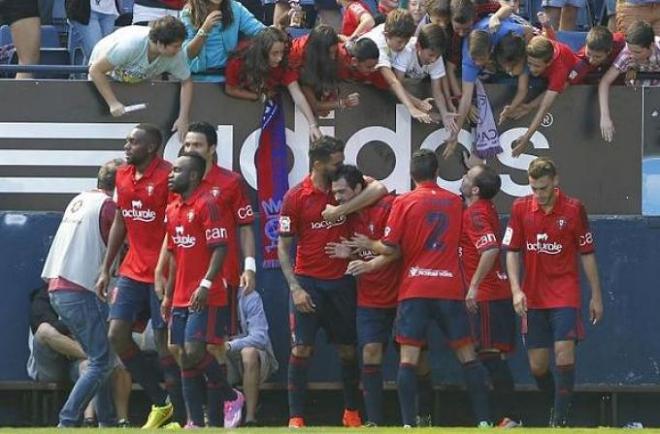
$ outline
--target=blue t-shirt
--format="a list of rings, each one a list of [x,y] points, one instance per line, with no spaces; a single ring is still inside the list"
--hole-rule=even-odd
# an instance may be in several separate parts
[[[483,68],[475,64],[469,54],[468,43],[468,37],[465,37],[463,41],[462,52],[462,81],[474,83]],[[490,42],[492,48],[505,36],[511,32],[522,36],[524,33],[524,26],[510,19],[501,20],[501,25],[497,32],[490,34]],[[489,17],[486,17],[475,24],[472,30],[481,30],[488,31]]]

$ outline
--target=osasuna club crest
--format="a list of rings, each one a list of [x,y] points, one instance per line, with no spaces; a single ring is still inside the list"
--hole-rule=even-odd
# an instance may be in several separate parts
[[[194,220],[195,214],[194,210],[190,210],[187,215],[188,221],[191,222]]]
[[[219,187],[213,187],[210,191],[213,196],[217,198],[218,196],[219,198],[220,194],[221,191]]]
[[[559,229],[559,230],[563,230],[566,227],[567,223],[566,219],[562,217],[560,217],[556,222]]]
[[[146,187],[147,194],[150,196],[152,196],[154,191],[154,184],[149,183]]]

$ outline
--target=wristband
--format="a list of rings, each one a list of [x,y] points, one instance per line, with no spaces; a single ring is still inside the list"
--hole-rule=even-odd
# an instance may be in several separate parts
[[[212,285],[212,281],[207,279],[203,279],[200,283],[199,286],[204,288],[209,289]]]
[[[256,262],[254,257],[246,257],[244,260],[244,270],[247,271],[251,271],[256,273]]]

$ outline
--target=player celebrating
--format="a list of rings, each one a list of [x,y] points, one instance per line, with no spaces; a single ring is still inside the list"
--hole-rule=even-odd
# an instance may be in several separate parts
[[[226,210],[218,205],[216,198],[200,185],[206,169],[206,160],[196,153],[184,153],[175,163],[169,178],[169,185],[172,192],[180,194],[167,207],[167,224],[168,248],[173,254],[170,277],[174,277],[174,282],[170,279],[162,305],[162,313],[165,318],[170,317],[170,348],[178,357],[182,370],[183,393],[190,418],[185,428],[204,427],[203,399],[205,382],[199,380],[203,376],[206,382],[208,420],[210,426],[223,426],[219,413],[221,402],[225,401],[224,427],[236,427],[240,421],[243,396],[227,383],[226,375],[216,360],[206,349],[206,343],[222,346],[226,335],[227,305],[227,290],[221,269],[227,250],[229,219]]]
[[[96,285],[98,295],[105,299],[110,276],[110,268],[127,236],[129,251],[119,269],[119,278],[110,298],[109,329],[108,335],[114,349],[135,381],[141,385],[153,405],[144,428],[157,428],[164,424],[173,414],[173,404],[185,415],[180,386],[180,372],[167,349],[165,324],[160,313],[160,303],[154,290],[154,271],[165,232],[164,219],[168,196],[167,179],[172,166],[158,155],[163,136],[157,127],[149,124],[139,124],[129,134],[124,148],[128,165],[118,168],[116,176],[116,193],[117,211],[110,231],[107,249]],[[162,389],[157,371],[151,368],[147,360],[132,339],[132,330],[135,323],[146,318],[150,318],[169,393]]]
[[[462,365],[474,412],[480,426],[490,426],[488,387],[489,383],[487,372],[476,356],[467,313],[464,303],[464,291],[458,256],[462,216],[462,204],[460,198],[437,185],[438,163],[435,153],[429,150],[423,149],[414,152],[411,161],[411,174],[416,186],[414,190],[395,199],[382,239],[375,248],[382,254],[368,262],[359,260],[350,262],[347,272],[356,275],[371,272],[401,256],[403,261],[396,322],[397,342],[401,344],[400,362],[397,381],[404,428],[415,424],[415,400],[417,393],[416,369],[421,349],[425,342],[427,328],[430,321],[435,320],[445,335]]]
[[[355,351],[355,321],[356,299],[354,279],[345,275],[347,263],[346,259],[328,259],[324,252],[327,242],[338,242],[349,235],[346,215],[375,201],[386,193],[386,189],[377,182],[371,182],[355,200],[341,206],[345,213],[336,220],[323,219],[322,214],[328,204],[336,205],[330,189],[331,179],[344,160],[344,143],[333,137],[324,136],[310,145],[309,154],[311,173],[299,184],[290,189],[284,197],[279,223],[278,256],[282,270],[290,289],[290,320],[292,347],[288,367],[290,427],[304,427],[303,411],[308,366],[317,330],[323,327],[332,343],[336,344],[341,359],[345,406],[343,425],[354,427],[362,425],[358,410],[358,366]],[[290,251],[294,236],[297,240],[295,272],[291,264]],[[358,208],[351,209],[356,203]]]
[[[502,272],[500,264],[500,240],[499,219],[492,199],[500,191],[501,179],[494,169],[483,164],[478,164],[470,169],[463,178],[460,190],[465,202],[461,240],[461,255],[466,282],[470,282],[466,300],[466,306],[471,315],[473,330],[476,334],[479,350],[479,358],[489,372],[497,402],[500,406],[504,416],[498,426],[508,428],[520,425],[513,418],[514,381],[505,356],[514,350],[515,316],[511,299],[511,292],[506,274]]]
[[[356,323],[359,349],[362,348],[362,374],[363,392],[366,406],[367,418],[366,426],[377,426],[383,424],[383,385],[382,362],[385,345],[390,341],[396,308],[400,268],[398,263],[393,263],[380,270],[360,276],[357,282],[357,319]],[[381,239],[395,195],[386,195],[370,206],[365,208],[351,218],[351,233],[356,235],[347,243],[330,242],[325,251],[333,258],[349,258],[355,248],[360,259],[371,260],[379,253],[372,251],[373,240]],[[366,186],[363,175],[354,165],[343,165],[333,177],[332,190],[334,197],[340,205],[349,201],[362,192]]]
[[[575,343],[583,337],[583,327],[580,316],[580,288],[577,261],[578,252],[592,292],[589,308],[590,319],[593,325],[602,319],[603,309],[597,265],[595,257],[593,236],[590,231],[586,212],[581,202],[565,195],[558,188],[558,178],[555,164],[547,156],[533,160],[529,167],[528,178],[533,194],[516,200],[513,205],[510,219],[502,243],[508,250],[506,260],[515,310],[523,319],[522,330],[525,338],[531,370],[539,388],[554,405],[550,420],[550,426],[566,426],[575,380]],[[554,350],[556,378],[549,369],[550,349]],[[521,286],[519,278],[521,249],[525,267],[524,277]]]

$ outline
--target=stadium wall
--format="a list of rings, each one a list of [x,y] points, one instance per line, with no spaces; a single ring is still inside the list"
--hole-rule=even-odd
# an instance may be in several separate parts
[[[499,131],[505,153],[491,162],[503,173],[503,191],[498,200],[499,212],[506,214],[514,197],[528,193],[524,169],[534,156],[549,155],[558,162],[564,191],[582,199],[590,212],[597,243],[605,306],[605,320],[597,327],[587,326],[587,340],[579,346],[577,380],[579,384],[630,385],[655,384],[660,376],[660,341],[654,333],[660,327],[658,283],[660,279],[660,220],[642,215],[642,183],[655,179],[653,173],[642,174],[642,156],[660,155],[660,125],[657,112],[660,102],[660,89],[612,89],[614,123],[617,128],[615,142],[608,144],[600,139],[596,88],[577,86],[562,95],[533,139],[534,149],[517,159],[507,157],[512,142],[526,125],[524,120],[512,122]],[[113,120],[90,82],[3,82],[0,92],[0,212],[0,274],[5,278],[0,286],[4,302],[0,303],[0,381],[26,379],[29,291],[40,284],[39,276],[42,264],[66,203],[77,192],[93,186],[98,164],[122,154],[122,139],[137,122],[153,122],[168,132],[177,112],[178,86],[166,82],[116,87],[119,98],[127,104],[146,102],[149,109]],[[408,166],[411,151],[420,147],[438,148],[446,136],[445,130],[413,123],[405,109],[388,96],[360,86],[361,108],[335,113],[320,122],[325,132],[347,140],[346,160],[400,192],[410,189]],[[196,85],[192,120],[207,120],[219,125],[219,164],[240,171],[251,186],[255,185],[253,158],[257,141],[261,106],[228,98],[217,85]],[[270,321],[273,342],[282,367],[272,380],[285,383],[288,345],[286,287],[280,271],[260,271],[258,281]],[[298,182],[307,171],[307,128],[303,117],[286,101],[287,139],[291,152],[290,184]],[[320,336],[314,363],[310,381],[338,381],[336,357]],[[435,383],[460,384],[461,372],[452,358],[444,353],[433,356]],[[440,183],[455,190],[463,172],[457,157],[442,163]],[[489,85],[488,92],[496,113],[508,101],[514,89]],[[512,359],[517,383],[532,383],[521,348]],[[181,145],[173,134],[164,149],[165,156],[172,159]],[[385,379],[393,380],[394,356],[390,350]],[[644,190],[652,200],[660,191],[645,183]],[[469,146],[469,135],[466,131],[460,136],[463,146]],[[432,343],[441,339],[432,331]]]

